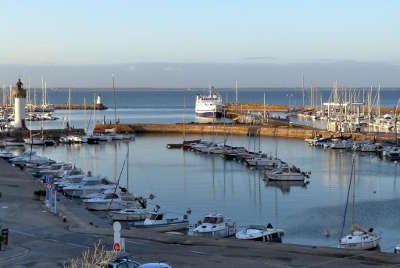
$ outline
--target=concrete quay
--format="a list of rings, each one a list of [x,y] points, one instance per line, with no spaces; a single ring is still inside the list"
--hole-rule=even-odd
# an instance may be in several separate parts
[[[59,215],[54,215],[46,211],[41,201],[34,200],[33,191],[42,187],[29,173],[9,165],[6,161],[0,160],[0,190],[3,196],[0,202],[0,224],[3,228],[8,227],[10,231],[8,249],[0,252],[0,267],[62,267],[68,259],[79,257],[82,251],[91,246],[98,240],[102,240],[107,248],[111,249],[112,241],[112,229],[110,223],[88,211],[75,200],[70,200],[60,195],[57,205]],[[163,234],[145,230],[123,230],[122,236],[126,238],[127,253],[141,262],[153,262],[158,261],[167,262],[174,267],[391,267],[400,266],[400,256],[395,254],[372,251],[349,251],[332,248],[291,245],[285,244],[267,244],[249,241],[239,241],[231,239],[212,239],[172,234]],[[62,217],[66,217],[67,221],[63,222]]]
[[[395,135],[388,133],[344,133],[334,132],[303,126],[293,126],[281,121],[272,121],[271,123],[262,125],[234,124],[202,124],[198,123],[178,124],[133,124],[105,125],[97,124],[95,128],[95,132],[102,132],[106,129],[117,127],[117,131],[120,133],[155,134],[153,133],[166,134],[182,134],[217,135],[228,135],[250,136],[273,137],[303,139],[317,137],[324,137],[324,138],[345,136],[343,137],[352,137],[353,140],[359,140],[357,141],[367,140],[381,142],[395,142]]]

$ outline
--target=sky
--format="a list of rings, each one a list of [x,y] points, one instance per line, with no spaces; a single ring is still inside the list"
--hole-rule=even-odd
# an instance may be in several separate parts
[[[230,86],[235,79],[242,80],[242,84],[250,86],[276,85],[291,86],[299,84],[300,73],[305,73],[308,83],[312,81],[326,85],[337,79],[346,79],[346,83],[355,85],[385,79],[390,86],[400,86],[399,70],[400,58],[400,20],[397,13],[400,9],[400,1],[391,0],[337,0],[333,1],[315,0],[246,1],[242,0],[169,0],[115,0],[111,1],[93,0],[80,1],[2,0],[0,4],[0,72],[0,83],[6,83],[22,75],[34,81],[39,81],[42,74],[56,86],[74,86],[107,85],[109,79],[103,82],[105,73],[118,71],[128,66],[129,71],[120,74],[124,86],[184,86],[188,87],[207,86],[202,83],[216,82],[221,86]],[[261,75],[240,77],[240,73],[229,75],[231,68],[248,71],[252,70]],[[283,72],[287,71],[292,77],[263,74],[272,71],[275,67]],[[207,71],[201,69],[207,65],[216,67],[210,78],[198,78],[208,75]],[[86,81],[82,72],[86,72],[98,82]],[[147,75],[137,70],[143,68],[158,75]],[[352,73],[340,76],[340,69],[351,70]],[[183,70],[187,76],[183,82],[179,73]],[[63,78],[64,67],[71,73]],[[395,77],[385,75],[388,68]],[[326,72],[312,66],[326,68]],[[357,72],[355,65],[362,66]],[[204,71],[201,75],[193,70]],[[377,73],[369,73],[372,69]]]

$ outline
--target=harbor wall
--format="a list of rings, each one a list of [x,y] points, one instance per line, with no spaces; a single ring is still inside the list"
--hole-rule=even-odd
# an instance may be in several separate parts
[[[304,139],[316,137],[330,138],[341,137],[351,137],[355,140],[359,141],[363,141],[367,140],[379,142],[395,142],[395,135],[387,133],[347,133],[333,132],[325,130],[314,129],[309,127],[293,126],[270,126],[268,125],[256,126],[241,124],[234,125],[212,124],[204,124],[192,123],[190,124],[119,124],[117,127],[117,133],[131,133],[144,134],[149,133],[172,134],[178,134],[183,135],[183,133],[188,134],[213,135],[230,135],[251,136],[274,137]],[[102,125],[97,124],[94,131],[100,133],[106,129],[115,128],[113,124]]]

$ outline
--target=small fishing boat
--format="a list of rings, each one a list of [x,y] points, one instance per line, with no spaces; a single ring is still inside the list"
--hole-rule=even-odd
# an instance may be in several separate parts
[[[115,184],[111,183],[104,177],[97,176],[95,177],[86,177],[82,179],[81,183],[73,185],[71,185],[63,187],[63,190],[64,194],[68,196],[81,198],[81,196],[86,195],[92,193],[98,193],[108,189],[113,189],[115,188]]]
[[[236,226],[230,219],[226,219],[222,214],[209,214],[204,217],[203,221],[199,221],[198,225],[193,231],[193,235],[208,236],[222,238],[233,236],[236,232]]]
[[[150,216],[145,219],[144,222],[130,222],[129,225],[130,227],[150,229],[159,232],[165,232],[178,231],[187,230],[189,226],[189,222],[185,217],[165,217],[164,213],[156,212],[152,212]]]
[[[128,208],[116,211],[112,211],[111,214],[113,221],[143,221],[147,218],[151,218],[152,212],[142,208],[138,208],[134,207],[135,208]]]
[[[7,160],[15,157],[15,155],[13,153],[9,152],[0,152],[0,158],[5,159]]]
[[[398,147],[392,146],[394,147],[390,147],[390,148],[383,151],[383,156],[389,160],[393,161],[397,161],[400,160],[400,147]]]
[[[270,224],[266,225],[268,226],[258,225],[251,225],[244,228],[238,231],[235,235],[237,239],[244,240],[251,240],[267,242],[277,242],[281,243],[282,242],[282,238],[284,235],[284,230],[275,228]]]
[[[83,202],[84,202],[88,210],[102,211],[115,210],[120,210],[128,206],[128,205],[132,205],[131,202],[123,200],[121,198],[118,194],[114,193],[106,193],[101,196],[84,200]]]

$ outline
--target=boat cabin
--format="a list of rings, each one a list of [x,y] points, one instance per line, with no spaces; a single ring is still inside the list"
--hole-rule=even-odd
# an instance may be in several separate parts
[[[216,215],[208,215],[204,217],[203,223],[218,224],[220,224],[224,222],[224,219],[222,215],[218,214]]]
[[[150,220],[156,221],[160,221],[163,220],[164,214],[162,213],[152,213],[150,217]]]

